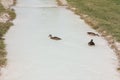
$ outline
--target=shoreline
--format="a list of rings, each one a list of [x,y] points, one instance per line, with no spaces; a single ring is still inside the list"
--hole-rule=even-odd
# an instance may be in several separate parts
[[[102,36],[100,37],[102,37],[107,41],[108,45],[113,51],[113,52],[117,53],[115,54],[118,59],[118,66],[117,70],[120,71],[120,63],[119,65],[120,59],[120,43],[115,40],[114,39],[114,38],[105,31],[104,30],[94,29],[95,30]],[[91,19],[90,18],[89,16],[81,13],[76,13],[76,8],[72,6],[65,2],[68,2],[66,0],[62,1],[64,0],[57,0],[58,5],[61,6],[67,6],[67,10],[68,9],[75,13],[75,14],[80,16],[80,19],[83,19],[85,22],[86,23],[92,28],[95,26],[96,26],[97,22],[96,22]],[[65,4],[67,5],[64,5]]]
[[[56,0],[57,4],[60,6],[67,6],[68,5],[66,0]]]
[[[4,36],[13,24],[12,20],[13,21],[15,19],[16,15],[14,9],[11,8],[12,5],[13,7],[16,3],[16,0],[1,0],[1,2],[0,2],[4,9],[5,10],[1,12],[2,14],[0,17],[1,21],[0,22],[1,27],[0,30],[1,28],[0,35],[0,40],[1,44],[0,42],[0,47],[2,47],[0,50],[0,75],[2,75],[2,68],[6,67],[7,63],[7,57],[6,59],[7,54],[5,41],[4,40]]]

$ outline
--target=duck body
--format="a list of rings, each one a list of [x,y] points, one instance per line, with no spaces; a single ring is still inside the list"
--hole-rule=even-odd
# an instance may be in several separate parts
[[[50,39],[57,40],[61,40],[61,38],[54,36],[54,38],[51,34],[49,35]]]
[[[99,35],[93,32],[87,32],[88,35],[95,36],[99,36]]]
[[[94,44],[93,40],[92,38],[90,42],[88,42],[89,47],[90,46],[95,46],[95,42]]]

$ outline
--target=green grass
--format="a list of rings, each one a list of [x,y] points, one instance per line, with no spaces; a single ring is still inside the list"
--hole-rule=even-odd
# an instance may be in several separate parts
[[[2,36],[7,32],[10,27],[10,26],[14,25],[10,22],[5,22],[7,23],[0,23],[0,33]]]
[[[16,17],[16,13],[15,15],[14,9],[9,9],[5,11],[10,15],[10,20],[14,20]]]
[[[89,18],[88,19],[92,20],[87,23],[91,22],[89,23],[94,25],[91,26],[95,29],[98,29],[107,31],[107,33],[111,35],[118,41],[120,41],[120,0],[67,0],[70,6],[75,7],[76,9],[75,13],[76,12],[78,14],[84,14],[88,15]]]
[[[7,53],[5,49],[5,44],[3,39],[2,38],[4,35],[13,24],[12,22],[8,21],[5,23],[1,23],[0,21],[0,66],[5,66],[7,64],[7,60],[6,57]],[[5,9],[0,3],[0,14],[3,13],[8,13],[10,16],[10,20],[11,20],[15,19],[16,15],[14,11],[14,10],[9,9]]]

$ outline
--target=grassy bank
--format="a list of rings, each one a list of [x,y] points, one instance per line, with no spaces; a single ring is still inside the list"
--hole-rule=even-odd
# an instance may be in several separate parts
[[[9,22],[8,20],[6,23],[4,23],[0,22],[0,66],[5,66],[7,62],[7,61],[6,57],[7,53],[5,49],[4,39],[2,38],[6,32],[7,32],[11,25],[12,27],[13,23],[11,22],[10,21],[14,19],[15,19],[16,16],[14,10],[10,9],[5,9],[2,5],[1,3],[0,5],[0,14],[5,12],[6,14],[7,12],[10,16]]]
[[[103,30],[107,31],[107,33],[111,35],[116,39],[114,40],[120,41],[120,0],[67,0],[70,7],[71,6],[77,8],[75,9],[75,13],[81,15],[83,19],[84,17],[85,21],[95,29],[102,31],[105,31]]]

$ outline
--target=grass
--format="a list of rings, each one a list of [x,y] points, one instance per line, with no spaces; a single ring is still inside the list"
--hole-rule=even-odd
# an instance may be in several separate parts
[[[16,13],[15,15],[14,9],[9,9],[5,11],[10,15],[10,20],[14,20],[16,17]]]
[[[8,13],[10,16],[10,20],[5,23],[0,22],[0,66],[3,66],[1,67],[6,66],[7,62],[7,58],[6,57],[7,53],[5,49],[5,46],[4,39],[2,38],[4,35],[13,24],[14,23],[10,22],[11,20],[15,19],[16,15],[13,9],[5,9],[2,5],[1,3],[0,6],[0,14],[3,13]]]
[[[120,0],[67,0],[69,5],[76,8],[75,13],[80,15],[83,14],[88,15],[87,19],[86,17],[85,20],[86,22],[91,25],[94,29],[98,29],[103,31],[107,31],[107,33],[113,36],[115,40],[119,41],[120,43]]]

